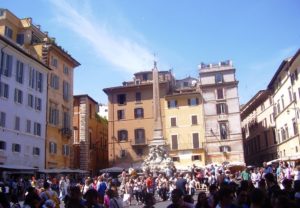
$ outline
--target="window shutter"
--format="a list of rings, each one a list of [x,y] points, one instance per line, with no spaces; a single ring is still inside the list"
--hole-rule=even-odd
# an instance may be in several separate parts
[[[168,108],[170,108],[170,101],[168,101]]]
[[[175,105],[177,108],[177,100],[175,100]]]
[[[196,98],[196,104],[199,105],[199,100],[200,99]]]
[[[227,115],[228,113],[228,105],[225,103],[224,102],[225,112]]]
[[[7,63],[8,77],[11,77],[12,71],[12,56],[11,55],[7,55]]]
[[[221,114],[220,104],[216,104],[216,106],[217,114]]]
[[[188,104],[190,107],[191,103],[191,100],[189,98],[188,100]]]

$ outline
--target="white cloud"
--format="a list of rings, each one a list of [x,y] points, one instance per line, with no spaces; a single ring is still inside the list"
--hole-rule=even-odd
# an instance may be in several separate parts
[[[90,45],[98,57],[105,60],[116,68],[120,68],[120,70],[124,70],[130,73],[151,69],[153,65],[153,55],[147,48],[129,37],[125,37],[120,35],[109,27],[99,19],[93,18],[93,14],[84,14],[83,10],[78,10],[73,6],[64,0],[50,0],[50,1],[54,7],[55,16],[59,23],[73,31]],[[84,8],[88,8],[88,11],[93,13],[88,1],[84,1],[83,4],[80,0]]]

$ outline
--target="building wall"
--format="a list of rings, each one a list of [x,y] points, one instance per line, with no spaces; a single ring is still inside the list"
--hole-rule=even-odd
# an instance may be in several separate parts
[[[0,163],[7,165],[12,165],[44,168],[45,154],[46,114],[47,82],[47,74],[49,70],[44,66],[36,61],[13,48],[2,41],[0,41],[0,46],[5,54],[12,55],[12,70],[10,76],[0,75],[0,84],[4,83],[8,85],[8,98],[3,97],[0,92],[0,112],[5,112],[5,127],[0,127],[0,140],[5,142],[6,144],[4,149],[0,150]],[[43,78],[41,91],[38,90],[29,86],[29,70],[32,68],[41,73]],[[23,62],[23,83],[21,84],[16,81],[16,74],[17,60]],[[41,99],[41,106],[40,110],[35,108],[35,103],[33,103],[33,107],[28,106],[28,96],[29,94],[33,96],[34,102],[36,98]],[[18,89],[22,91],[22,103],[16,103],[14,99],[15,89]],[[40,135],[34,135],[34,123],[40,124],[41,128]],[[20,144],[20,152],[12,152],[12,143]],[[16,116],[20,118],[20,129],[15,129],[15,122]],[[39,148],[39,155],[33,155],[33,147]],[[31,122],[30,132],[27,132],[27,120]]]
[[[170,150],[170,157],[173,157],[174,163],[177,168],[185,168],[190,167],[194,164],[198,166],[205,166],[205,154],[204,150],[205,146],[205,132],[204,128],[203,105],[199,91],[198,93],[192,92],[194,93],[187,93],[176,95],[171,95],[167,96],[165,102],[164,106],[165,116],[165,124],[166,138],[167,138]],[[195,148],[193,144],[193,133],[198,133],[199,140],[199,148]],[[172,135],[176,135],[177,137],[178,148],[173,150],[172,145]],[[192,98],[197,98],[199,102],[196,106],[190,106],[187,100]],[[168,107],[168,100],[176,100],[179,107],[173,108]],[[192,116],[197,116],[197,124],[192,124]],[[176,126],[171,126],[171,121],[172,117],[176,119]]]
[[[109,131],[108,135],[109,155],[109,166],[115,166],[128,167],[138,165],[141,163],[148,153],[148,145],[152,139],[153,133],[153,115],[152,84],[148,79],[146,84],[136,84],[126,87],[128,86],[107,89],[108,98],[109,102],[108,107],[109,111],[108,127]],[[167,83],[160,83],[160,105],[163,106],[165,96],[169,89]],[[135,140],[135,129],[144,129],[145,135],[145,142],[137,144]],[[119,141],[118,136],[118,131],[125,130],[129,133],[127,139],[123,141]],[[126,94],[126,105],[121,105],[117,103],[117,96],[120,94]],[[134,109],[136,108],[142,108],[144,112],[143,118],[135,118]],[[118,110],[125,110],[125,118],[118,120]],[[141,101],[137,102],[135,98],[137,92],[141,92]],[[164,120],[164,113],[162,110],[162,120]],[[165,138],[165,131],[164,133],[163,132]]]
[[[299,124],[299,111],[299,78],[295,80],[294,84],[292,86],[291,78],[291,74],[295,73],[296,69],[298,74],[300,71],[299,57],[298,57],[291,68],[288,63],[283,67],[287,70],[282,70],[276,80],[274,86],[273,96],[276,112],[275,117],[276,125],[277,141],[279,142],[278,147],[278,153],[280,158],[284,158],[292,156],[299,153],[299,132],[298,128]]]
[[[77,138],[74,142],[74,152],[72,164],[71,166],[76,169],[78,168],[89,171],[91,175],[97,175],[100,169],[108,168],[108,159],[107,138],[107,134],[108,128],[107,123],[104,119],[100,119],[98,115],[98,104],[92,99],[86,95],[80,96],[74,96],[74,117],[73,121],[74,131],[74,138]]]
[[[0,16],[0,31],[3,36],[6,28],[4,27],[9,27],[12,31],[12,35],[11,40],[17,43],[17,35],[24,34],[24,44],[18,43],[21,48],[26,52],[38,59],[48,66],[53,70],[49,74],[48,85],[47,110],[46,115],[47,115],[46,138],[45,153],[46,155],[45,168],[62,168],[69,167],[70,163],[70,158],[69,151],[63,151],[63,145],[67,145],[67,148],[70,149],[72,132],[72,126],[67,127],[63,125],[63,113],[68,112],[70,116],[70,120],[72,120],[72,111],[73,79],[73,69],[80,64],[65,51],[55,43],[55,39],[48,36],[48,33],[41,31],[39,26],[33,24],[31,18],[20,19],[8,10],[2,10],[2,16]],[[51,105],[55,105],[59,112],[59,122],[55,124],[51,124],[49,121],[49,109]],[[64,101],[63,97],[63,81],[69,82],[69,99]],[[54,74],[59,77],[59,89],[53,89],[50,84],[51,82],[51,76]],[[53,142],[56,146],[55,151],[50,152],[50,142]],[[52,65],[52,57],[55,57],[57,61],[57,66]],[[68,74],[64,73],[64,66],[68,66]]]
[[[222,62],[218,64],[200,65],[200,87],[203,95],[204,105],[205,132],[206,142],[206,149],[207,155],[206,157],[207,163],[221,163],[225,161],[244,161],[242,141],[241,126],[239,106],[239,101],[237,81],[235,78],[235,70],[233,67],[231,62]],[[226,129],[226,139],[222,139],[221,130],[222,124],[224,129]],[[216,78],[217,74],[222,74],[222,81],[217,84]],[[223,111],[218,113],[217,106],[224,103],[225,107],[221,109]],[[222,90],[223,98],[217,98],[218,89]]]
[[[263,91],[253,103],[247,104],[243,106],[241,116],[242,114],[242,126],[244,143],[245,157],[246,164],[253,165],[261,166],[264,162],[276,159],[278,157],[277,152],[277,146],[274,116],[273,113],[273,100],[271,95],[269,95],[269,91]],[[254,109],[244,113],[244,109],[249,108]]]

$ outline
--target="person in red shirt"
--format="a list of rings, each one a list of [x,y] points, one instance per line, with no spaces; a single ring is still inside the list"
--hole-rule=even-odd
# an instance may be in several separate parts
[[[146,182],[147,192],[148,193],[153,193],[153,182],[151,174],[147,177],[147,178],[145,182]]]

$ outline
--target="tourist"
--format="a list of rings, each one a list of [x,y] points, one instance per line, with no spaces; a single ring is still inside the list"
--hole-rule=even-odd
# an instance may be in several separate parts
[[[113,187],[111,188],[112,192],[107,192],[107,193],[112,195],[108,195],[110,200],[109,204],[109,208],[123,208],[123,202],[122,197],[121,199],[118,195],[118,191],[116,187]]]
[[[42,200],[43,205],[47,200],[51,200],[55,203],[55,207],[58,208],[59,208],[59,206],[60,202],[59,197],[58,197],[56,192],[51,190],[50,188],[50,184],[49,183],[45,181],[43,186],[44,190],[45,191],[41,192],[40,196]]]
[[[99,196],[98,192],[94,189],[90,189],[86,192],[85,197],[86,200],[84,204],[86,208],[103,208],[103,206],[99,204],[98,203],[98,196]]]
[[[65,204],[65,208],[84,208],[84,202],[82,198],[81,190],[79,186],[70,186],[70,195],[68,199]]]
[[[184,196],[185,194],[186,196],[187,192],[186,187],[187,181],[184,177],[183,179],[183,174],[181,174],[183,173],[179,174],[179,176],[176,182],[176,189],[180,190]]]
[[[155,202],[156,204],[155,200],[156,202],[154,195],[151,193],[146,193],[145,198],[144,204],[143,208],[154,208]]]
[[[205,192],[199,192],[196,205],[195,204],[195,208],[208,208],[210,207],[208,202],[207,197]],[[211,207],[213,207],[212,205]]]

